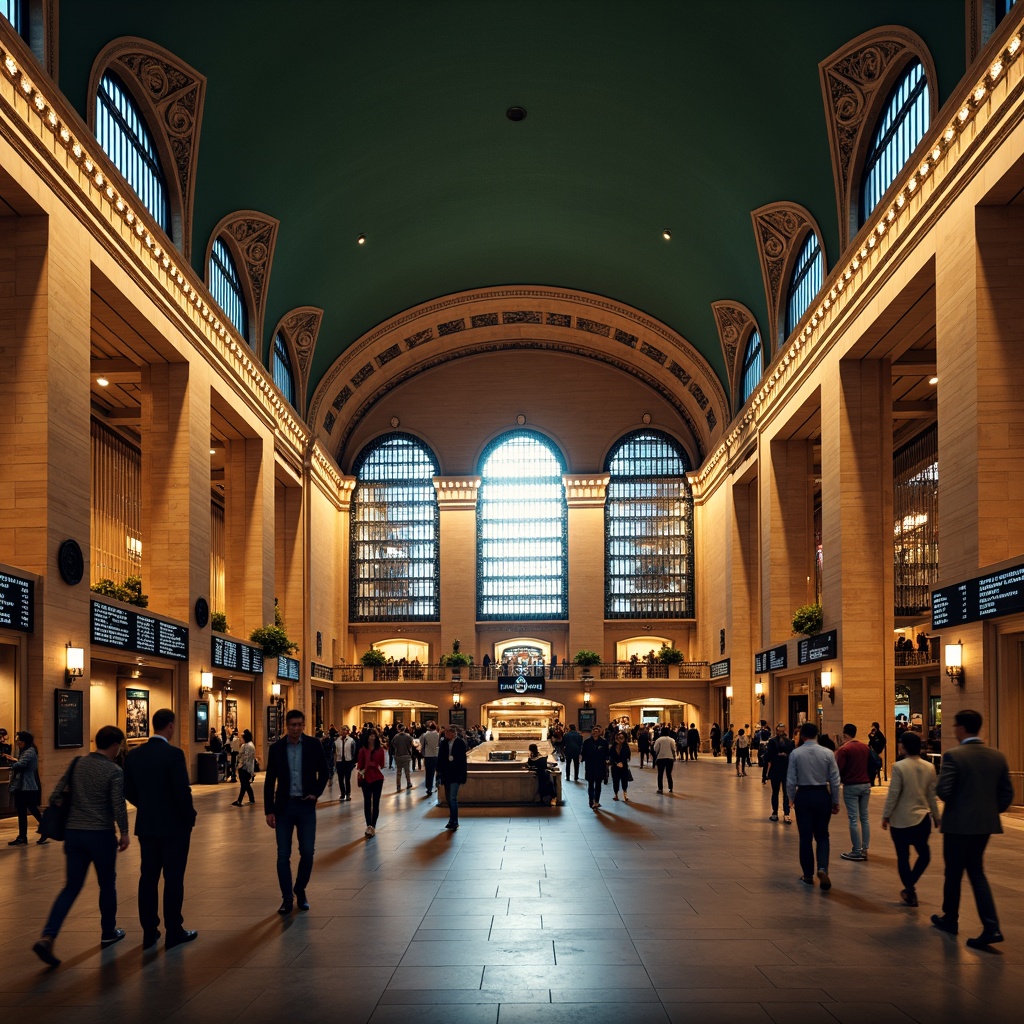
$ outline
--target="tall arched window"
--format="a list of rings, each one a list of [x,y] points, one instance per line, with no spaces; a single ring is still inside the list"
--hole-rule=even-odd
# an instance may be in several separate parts
[[[611,451],[606,465],[610,476],[605,505],[606,547],[606,618],[692,618],[694,614],[693,581],[693,500],[686,474],[690,467],[685,451],[671,438],[659,432],[647,429],[625,435]]]
[[[249,341],[248,328],[248,312],[237,267],[225,243],[219,237],[214,240],[211,251],[209,269],[209,283],[211,294],[244,340]]]
[[[928,130],[930,119],[928,84],[922,64],[915,60],[905,71],[891,92],[875,132],[863,169],[861,189],[861,223],[866,222],[884,194],[903,168]]]
[[[823,273],[823,258],[817,235],[812,230],[808,235],[797,258],[792,274],[787,295],[785,332],[784,337],[788,337],[793,331],[821,288]]]
[[[97,140],[149,212],[167,234],[171,235],[171,218],[167,184],[152,137],[140,112],[119,78],[109,70],[102,77],[96,98],[95,129]]]
[[[275,337],[272,361],[272,374],[274,382],[288,402],[294,407],[296,407],[294,377],[288,352],[284,339],[279,332]]]
[[[24,38],[28,25],[28,5],[27,0],[0,0],[0,15],[9,21],[17,33]]]
[[[563,480],[564,465],[560,453],[544,436],[522,429],[502,436],[487,446],[481,461],[481,486],[478,505],[478,618],[482,620],[509,619],[564,619],[568,616],[567,543],[567,508]]]
[[[358,480],[351,504],[350,575],[350,609],[352,621],[412,621],[437,620],[439,611],[438,507],[432,479],[437,473],[437,462],[432,452],[419,440],[406,434],[389,434],[368,445],[359,455],[353,471]]]
[[[755,330],[751,335],[746,347],[742,368],[742,400],[744,404],[758,386],[763,370],[763,358],[761,340],[759,332]]]

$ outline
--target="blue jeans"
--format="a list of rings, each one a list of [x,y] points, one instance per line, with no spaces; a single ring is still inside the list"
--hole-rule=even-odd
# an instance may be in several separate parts
[[[461,783],[455,782],[446,782],[445,787],[449,810],[449,823],[458,823],[458,793]]]
[[[316,830],[316,802],[311,800],[290,799],[283,809],[275,811],[277,847],[277,872],[283,900],[292,900],[293,887],[290,861],[293,829],[297,832],[299,851],[299,862],[293,890],[304,891],[310,879],[313,864]]]
[[[859,853],[868,851],[870,836],[869,815],[870,783],[843,785],[843,796],[848,816],[851,841],[851,851]]]
[[[43,936],[55,937],[83,886],[90,862],[95,865],[99,887],[99,907],[101,915],[101,937],[112,937],[116,928],[117,895],[116,890],[116,870],[117,840],[113,830],[94,831],[77,829],[66,829],[64,847],[66,859],[66,884],[55,900],[43,930]]]

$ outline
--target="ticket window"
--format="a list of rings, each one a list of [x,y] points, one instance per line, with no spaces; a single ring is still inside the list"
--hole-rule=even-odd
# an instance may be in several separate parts
[[[20,727],[18,716],[19,708],[17,680],[18,676],[17,669],[19,648],[17,644],[0,641],[0,726],[8,732],[6,743],[14,745],[13,737]]]
[[[160,708],[174,708],[173,691],[174,671],[152,665],[122,664],[93,659],[88,670],[89,700],[89,724],[87,741],[91,747],[93,738],[102,726],[115,725],[124,731],[127,745],[131,747],[148,741],[152,733],[152,716]]]

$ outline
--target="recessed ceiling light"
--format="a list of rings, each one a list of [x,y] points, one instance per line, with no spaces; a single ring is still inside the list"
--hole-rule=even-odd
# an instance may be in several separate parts
[[[216,449],[212,448],[209,449],[209,453],[211,456],[216,454]]]
[[[663,239],[667,241],[671,239],[671,229],[665,228],[662,232]]]
[[[527,116],[527,111],[522,106],[512,106],[506,110],[506,116],[510,121],[517,122],[523,121]]]
[[[929,384],[934,385],[938,384],[938,377],[936,376],[932,376],[929,380]]]
[[[365,244],[366,240],[366,234],[360,234],[357,238],[357,245],[361,245]]]
[[[109,380],[104,377],[99,377],[95,380],[97,384],[102,387],[107,387],[109,384]]]

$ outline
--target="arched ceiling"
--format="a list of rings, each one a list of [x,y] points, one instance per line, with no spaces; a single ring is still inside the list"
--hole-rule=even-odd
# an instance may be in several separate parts
[[[729,391],[711,302],[731,298],[752,310],[764,333],[769,321],[749,213],[768,203],[786,199],[803,205],[821,225],[830,266],[837,262],[839,232],[817,63],[860,33],[888,23],[919,33],[935,59],[940,104],[965,72],[965,0],[873,0],[823,5],[820,0],[423,0],[224,0],[177,0],[171,5],[126,0],[60,0],[59,86],[87,120],[87,83],[94,58],[113,38],[141,36],[175,53],[208,78],[195,193],[192,259],[198,271],[213,226],[234,210],[255,209],[281,221],[264,316],[268,330],[296,306],[325,310],[309,377],[310,396],[333,362],[372,327],[417,304],[467,289],[537,283],[595,293],[643,311],[695,344]],[[526,108],[527,118],[515,124],[504,115],[513,104]]]

